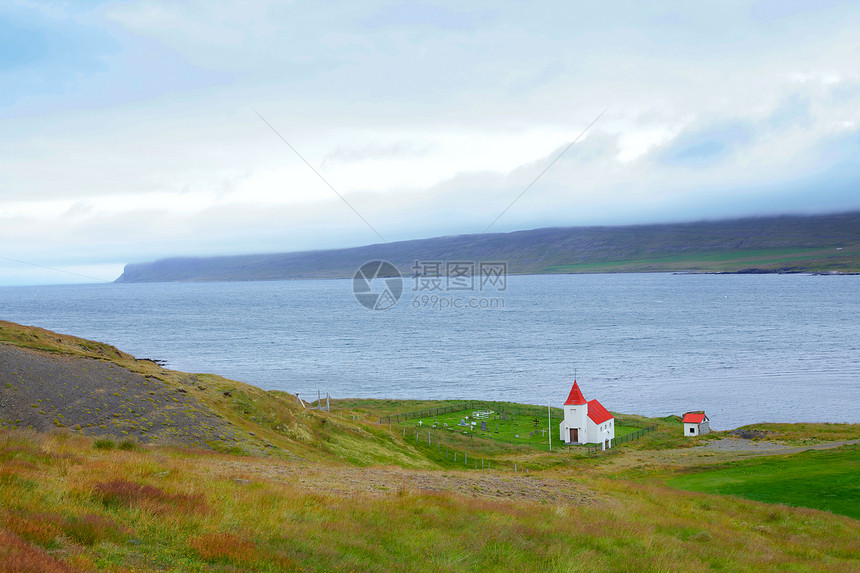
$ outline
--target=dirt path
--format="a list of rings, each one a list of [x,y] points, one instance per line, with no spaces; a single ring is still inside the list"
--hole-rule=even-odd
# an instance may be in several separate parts
[[[596,502],[599,496],[590,489],[572,482],[492,470],[470,472],[450,471],[427,471],[392,468],[359,468],[290,463],[273,460],[248,459],[244,460],[226,460],[213,468],[212,477],[237,480],[241,483],[265,480],[336,496],[371,496],[378,497],[394,495],[404,491],[427,492],[450,492],[469,497],[503,500],[520,500],[540,503],[586,505]]]

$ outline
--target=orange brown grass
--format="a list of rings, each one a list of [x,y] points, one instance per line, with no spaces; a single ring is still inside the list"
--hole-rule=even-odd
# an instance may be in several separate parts
[[[48,546],[62,533],[63,517],[59,514],[43,512],[27,515],[9,512],[2,515],[0,522],[4,528],[27,541],[43,546]]]
[[[205,534],[190,538],[188,545],[206,561],[228,561],[238,564],[248,564],[255,560],[257,551],[254,543],[235,534],[227,532]]]
[[[114,520],[108,517],[89,513],[81,516],[68,519],[64,527],[64,532],[71,538],[77,542],[84,545],[90,546],[102,541],[117,541],[130,533],[128,529],[120,525]]]
[[[0,571],[7,573],[75,573],[77,570],[59,561],[50,555],[44,550],[31,545],[12,533],[0,530]]]
[[[202,495],[198,494],[170,493],[156,486],[141,484],[123,479],[117,479],[106,482],[98,482],[93,488],[94,496],[107,506],[139,506],[157,513],[179,510],[188,511],[201,511],[205,509],[205,502]]]

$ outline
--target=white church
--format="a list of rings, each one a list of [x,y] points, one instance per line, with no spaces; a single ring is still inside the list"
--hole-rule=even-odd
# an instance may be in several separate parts
[[[559,427],[561,440],[568,444],[601,444],[603,450],[611,448],[612,440],[615,436],[614,417],[595,399],[587,401],[584,397],[576,381],[574,382],[567,400],[563,405],[564,413],[564,418]]]

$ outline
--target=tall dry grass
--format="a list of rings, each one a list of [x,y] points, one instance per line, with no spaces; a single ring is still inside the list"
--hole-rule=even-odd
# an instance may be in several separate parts
[[[91,570],[276,571],[302,570],[407,571],[527,570],[554,571],[600,570],[685,571],[805,570],[814,571],[849,570],[856,565],[860,527],[856,521],[822,512],[762,504],[738,499],[674,491],[652,480],[634,481],[573,473],[596,493],[595,502],[582,506],[539,500],[511,501],[405,487],[375,493],[331,494],[324,472],[316,472],[318,483],[301,483],[301,466],[278,459],[259,464],[261,471],[238,483],[229,469],[243,458],[164,448],[142,448],[132,451],[94,449],[91,441],[0,432],[0,528],[7,543],[0,570],[17,562],[43,563],[46,571]],[[290,469],[289,479],[262,470],[280,465]],[[446,476],[469,478],[475,473],[446,470]],[[486,473],[504,481],[510,473]],[[555,468],[552,475],[564,478],[563,470]],[[362,480],[362,469],[348,475]],[[432,480],[434,472],[420,474]]]
[[[54,558],[42,548],[36,547],[7,531],[0,530],[0,571],[7,573],[75,573],[77,569]]]

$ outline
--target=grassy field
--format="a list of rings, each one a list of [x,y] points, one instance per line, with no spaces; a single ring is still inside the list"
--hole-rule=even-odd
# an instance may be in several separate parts
[[[819,509],[860,519],[860,449],[855,445],[833,450],[808,451],[788,456],[781,456],[733,463],[729,465],[677,477],[668,481],[669,485],[691,491],[732,495],[758,501]]]
[[[684,439],[678,417],[651,419],[631,415],[617,416],[617,424],[657,424],[658,429],[638,440],[589,457],[579,448],[544,451],[529,445],[439,430],[427,444],[423,426],[377,424],[381,416],[443,405],[432,401],[362,400],[336,401],[332,413],[301,408],[291,394],[267,391],[212,375],[174,372],[100,344],[33,328],[0,323],[0,343],[37,353],[52,376],[84,369],[107,374],[82,378],[71,387],[47,383],[23,360],[11,371],[0,360],[0,412],[21,392],[41,392],[64,413],[65,424],[42,433],[22,428],[0,428],[0,571],[213,572],[264,571],[655,571],[853,570],[860,552],[860,521],[847,516],[771,503],[803,505],[792,482],[816,481],[843,506],[851,500],[857,448],[798,456],[739,461],[745,454],[694,448],[726,434]],[[180,396],[198,419],[205,414],[213,439],[201,441],[177,431],[163,439],[127,431],[152,414],[141,411],[143,400],[160,409],[165,396]],[[777,493],[764,503],[734,495],[701,495],[665,485],[667,479],[696,477],[687,470],[739,471],[748,477],[744,487]],[[766,438],[798,444],[853,439],[860,435],[860,424],[754,425]],[[76,423],[67,403],[80,399],[88,409],[104,402],[106,393],[119,400],[114,423],[101,428]],[[530,433],[546,419],[544,407],[505,403]],[[133,379],[116,373],[118,367],[143,377],[137,397],[130,396]],[[56,357],[75,362],[75,370],[54,370]],[[776,475],[788,459],[791,470],[775,482],[757,481]],[[442,453],[445,446],[459,454],[456,463]],[[172,410],[166,410],[172,430],[179,428]],[[113,366],[113,371],[93,367],[93,361]]]
[[[860,272],[860,245],[849,245],[838,250],[834,247],[820,248],[790,248],[745,250],[727,250],[710,253],[706,252],[685,253],[651,258],[636,258],[598,262],[594,261],[555,265],[543,270],[548,273],[660,272],[735,272],[753,269],[767,271],[824,272],[839,270],[843,272]]]
[[[732,434],[742,435],[748,432],[752,433],[757,440],[774,441],[798,446],[819,444],[828,442],[860,439],[860,425],[856,424],[840,423],[759,423],[751,425],[744,426],[733,431]]]
[[[404,423],[413,432],[420,428],[424,433],[435,429],[437,434],[447,433],[458,434],[474,439],[493,440],[511,444],[526,445],[547,450],[549,446],[547,430],[552,438],[552,448],[569,447],[560,439],[558,426],[563,417],[563,411],[557,408],[551,409],[553,417],[549,418],[545,407],[537,406],[487,403],[483,409],[455,412],[429,417],[412,419]],[[616,436],[619,437],[637,431],[639,427],[616,426]],[[473,414],[482,411],[491,413],[485,418],[477,417]],[[482,423],[486,425],[486,430],[482,429]],[[461,421],[467,425],[461,426]]]

